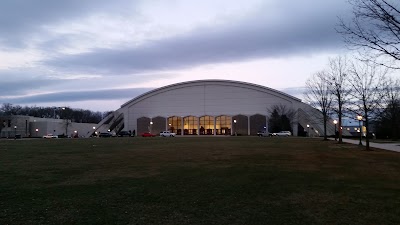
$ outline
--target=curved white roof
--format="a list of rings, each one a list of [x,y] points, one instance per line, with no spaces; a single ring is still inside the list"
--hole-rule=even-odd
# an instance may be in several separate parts
[[[230,80],[216,80],[213,79],[209,80],[198,80],[178,83],[161,87],[150,91],[138,96],[120,106],[122,108],[135,103],[143,100],[149,97],[163,93],[172,90],[187,87],[194,86],[211,85],[232,86],[246,88],[261,91],[290,101],[301,102],[301,100],[297,98],[283,92],[274,89],[259,85],[245,82],[234,81]]]

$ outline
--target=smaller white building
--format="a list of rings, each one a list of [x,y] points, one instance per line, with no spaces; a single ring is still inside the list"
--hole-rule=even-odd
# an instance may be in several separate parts
[[[96,128],[96,124],[90,123],[79,123],[71,122],[71,120],[60,119],[44,118],[16,115],[11,116],[4,116],[0,117],[1,127],[0,138],[12,138],[16,135],[20,135],[22,137],[41,137],[48,134],[63,135],[73,137],[73,136],[84,137],[89,136],[93,134]]]

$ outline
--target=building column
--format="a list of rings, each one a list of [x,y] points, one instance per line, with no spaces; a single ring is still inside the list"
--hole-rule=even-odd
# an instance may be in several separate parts
[[[292,124],[292,131],[293,131],[292,135],[294,136],[298,136],[298,111],[297,111],[294,116],[293,119],[291,126]]]
[[[231,134],[229,135],[233,136],[233,135],[236,130],[234,132],[234,129],[236,129],[234,122],[233,116],[231,116]]]
[[[184,133],[184,117],[181,117],[181,134],[183,137]]]
[[[200,117],[197,117],[197,135],[200,135]]]
[[[214,115],[214,124],[213,135],[216,135],[216,118]]]
[[[250,116],[247,116],[248,126],[248,136],[250,136],[250,127],[251,129],[250,124],[251,124],[250,121]]]

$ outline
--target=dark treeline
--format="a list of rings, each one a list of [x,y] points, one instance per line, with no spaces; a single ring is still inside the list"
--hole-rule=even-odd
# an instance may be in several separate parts
[[[45,118],[53,118],[71,120],[72,122],[85,123],[97,123],[101,121],[109,112],[98,112],[100,111],[95,112],[90,110],[78,109],[67,107],[46,107],[30,106],[26,106],[14,105],[9,103],[5,103],[0,106],[0,115],[8,116],[11,115],[22,115],[38,117]]]
[[[378,138],[390,138],[394,140],[396,140],[400,139],[400,99],[396,101],[395,101],[387,106],[382,113],[380,113],[378,117],[376,119],[375,123],[377,135]]]
[[[276,132],[285,131],[289,131],[293,132],[292,128],[291,127],[291,121],[292,121],[295,114],[294,110],[283,105],[274,105],[269,111],[270,115],[268,121],[268,131],[273,133]]]

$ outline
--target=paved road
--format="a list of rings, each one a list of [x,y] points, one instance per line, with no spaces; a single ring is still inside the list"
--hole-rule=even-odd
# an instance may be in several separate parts
[[[393,151],[398,152],[400,152],[400,143],[376,143],[370,142],[370,147],[377,148],[385,150]],[[359,144],[359,140],[346,139],[342,139],[343,141],[344,142],[354,144]],[[365,147],[366,143],[365,140],[364,142],[363,140],[362,143]],[[333,140],[335,139],[331,138],[329,139]]]

